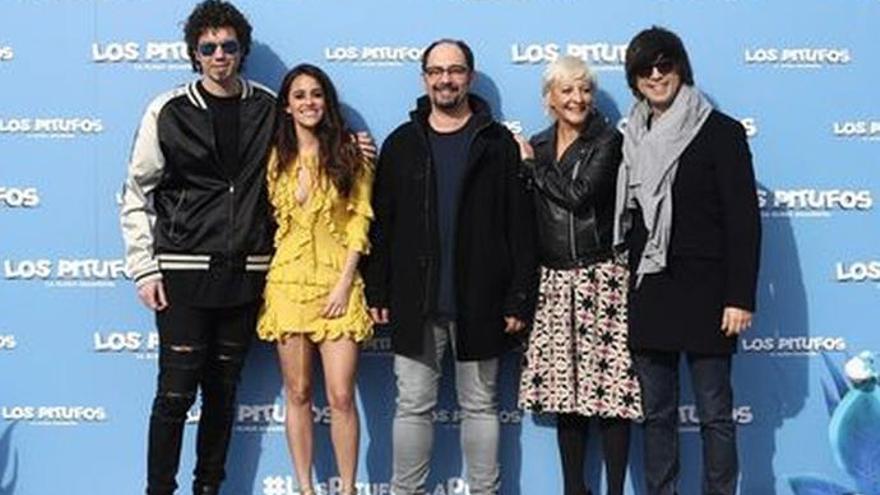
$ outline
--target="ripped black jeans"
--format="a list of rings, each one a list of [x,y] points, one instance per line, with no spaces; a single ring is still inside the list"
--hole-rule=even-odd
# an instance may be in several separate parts
[[[183,431],[189,409],[194,403],[198,389],[202,390],[202,404],[197,436],[197,460],[194,472],[194,487],[218,487],[226,475],[224,468],[235,412],[236,391],[245,357],[255,332],[256,319],[260,304],[256,302],[247,305],[224,308],[198,308],[179,303],[155,314],[160,340],[158,386],[150,417],[148,455],[148,495],[173,495],[177,486],[175,479],[178,469]]]

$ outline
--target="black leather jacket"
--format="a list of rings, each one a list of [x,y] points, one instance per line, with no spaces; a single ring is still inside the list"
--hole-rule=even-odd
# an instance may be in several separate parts
[[[541,265],[555,269],[569,269],[608,259],[612,256],[614,202],[617,172],[622,158],[622,136],[599,112],[594,110],[581,134],[565,151],[561,159],[556,162],[556,124],[551,126],[530,139],[536,158],[524,161],[524,169],[536,191],[535,196]]]

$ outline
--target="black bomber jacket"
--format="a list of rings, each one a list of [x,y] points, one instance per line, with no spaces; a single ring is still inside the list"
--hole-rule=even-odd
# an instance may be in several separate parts
[[[126,248],[126,265],[129,276],[139,285],[162,277],[161,272],[168,270],[207,270],[216,262],[228,263],[245,272],[266,272],[273,249],[273,229],[266,190],[266,158],[271,141],[275,110],[274,93],[259,84],[241,78],[242,85],[239,148],[240,172],[234,177],[227,177],[221,165],[210,110],[195,81],[161,95],[152,101],[142,119],[135,139],[123,193],[120,217]]]

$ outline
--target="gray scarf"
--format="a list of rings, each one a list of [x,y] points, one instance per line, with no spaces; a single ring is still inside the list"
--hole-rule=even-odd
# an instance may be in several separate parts
[[[672,187],[676,176],[680,156],[696,135],[711,113],[712,105],[698,90],[688,85],[682,85],[672,105],[659,117],[653,119],[650,131],[647,124],[651,111],[646,100],[638,101],[631,109],[624,132],[623,160],[618,177],[616,193],[614,236],[614,245],[621,245],[632,222],[630,210],[637,206],[641,208],[648,237],[637,271],[639,284],[645,274],[658,273],[665,270],[672,223]]]

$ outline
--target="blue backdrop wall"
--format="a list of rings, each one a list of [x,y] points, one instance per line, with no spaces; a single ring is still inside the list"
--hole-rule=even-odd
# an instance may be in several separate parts
[[[849,386],[837,373],[849,353],[880,348],[877,320],[880,297],[880,233],[875,202],[880,184],[880,107],[875,85],[880,72],[880,2],[873,0],[774,0],[625,0],[602,2],[563,0],[251,0],[238,2],[255,27],[255,45],[245,72],[274,89],[287,68],[306,60],[324,67],[337,84],[354,126],[369,130],[379,143],[403,120],[421,92],[418,62],[421,48],[437,37],[459,37],[472,43],[480,75],[476,90],[490,101],[498,117],[515,131],[532,134],[547,124],[540,100],[540,74],[546,62],[566,52],[586,58],[599,75],[599,107],[617,121],[633,103],[621,69],[626,42],[639,30],[655,23],[677,30],[689,48],[698,84],[720,109],[742,120],[751,140],[764,220],[763,258],[755,327],[742,339],[735,367],[736,395],[734,415],[739,427],[743,495],[837,494],[857,485],[864,495],[880,495],[875,473],[872,484],[836,457],[829,440],[830,413]],[[157,339],[151,315],[140,305],[122,267],[116,204],[135,127],[150,97],[192,78],[180,29],[194,3],[168,0],[4,0],[0,6],[0,392],[0,494],[126,494],[142,492],[147,417],[155,382]],[[297,494],[283,434],[284,411],[276,359],[270,346],[258,345],[249,357],[243,380],[225,494]],[[524,414],[514,407],[519,357],[511,354],[503,370],[503,494],[561,493],[553,420]],[[357,386],[362,417],[362,453],[358,471],[361,495],[390,494],[390,428],[395,394],[388,335],[381,333],[364,350]],[[465,494],[455,402],[448,383],[436,417],[437,439],[430,488],[431,494]],[[699,437],[692,398],[685,394],[680,411],[683,465],[682,494],[699,493]],[[318,475],[326,494],[339,491],[330,451],[327,404],[320,395],[316,406]],[[629,493],[643,494],[639,434],[633,440]],[[194,428],[188,427],[180,484],[189,484]],[[855,449],[878,471],[880,457],[872,440]],[[596,483],[602,476],[598,460],[587,466]]]

